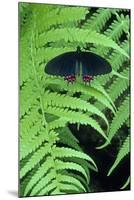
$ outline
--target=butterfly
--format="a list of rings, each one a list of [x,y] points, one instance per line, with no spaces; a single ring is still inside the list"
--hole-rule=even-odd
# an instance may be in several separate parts
[[[75,81],[77,76],[81,76],[84,82],[89,82],[94,79],[94,76],[110,73],[112,70],[112,68],[109,62],[104,58],[94,53],[90,52],[85,52],[81,51],[80,47],[78,46],[76,51],[68,52],[61,54],[57,56],[48,62],[45,67],[45,72],[48,74],[53,75],[60,76],[64,77],[64,81],[65,80],[72,83]]]

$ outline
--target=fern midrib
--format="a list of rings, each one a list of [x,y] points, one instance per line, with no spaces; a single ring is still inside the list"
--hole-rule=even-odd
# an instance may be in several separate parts
[[[46,133],[48,136],[49,138],[48,130],[47,132],[48,128],[48,125],[45,117],[45,113],[43,103],[43,99],[41,94],[41,90],[40,87],[41,89],[39,82],[36,69],[35,65],[34,56],[35,58],[33,51],[33,47],[34,49],[33,45],[35,40],[34,39],[34,35],[32,31],[31,44],[31,56],[33,68],[34,69],[35,79],[37,86],[37,87],[39,91],[40,102],[40,106],[42,111],[43,119],[43,125],[45,125],[46,129]],[[51,152],[50,154],[52,158],[53,162],[53,167],[55,174],[55,179],[57,183],[59,182],[58,181],[56,177],[57,177],[57,174],[55,162],[55,158],[53,156],[52,150],[53,152],[52,145],[51,147]],[[57,187],[58,191],[60,192],[59,188]],[[58,186],[58,184],[56,185]]]
[[[37,76],[37,73],[35,65],[34,56],[33,51],[33,47],[34,35],[32,31],[31,44],[31,58],[34,71],[35,79],[38,90],[39,91],[40,105],[42,111],[43,119],[43,126],[44,124],[47,128],[47,122],[46,121],[45,114],[44,110],[42,97],[39,83]]]

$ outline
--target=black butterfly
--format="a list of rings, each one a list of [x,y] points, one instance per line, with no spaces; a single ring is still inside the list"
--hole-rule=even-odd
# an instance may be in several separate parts
[[[64,80],[66,80],[69,82],[73,82],[76,80],[76,76],[82,76],[83,81],[86,82],[91,82],[89,81],[93,80],[93,76],[110,73],[112,70],[111,66],[108,61],[105,60],[105,59],[98,55],[94,53],[90,52],[83,52],[79,49],[81,48],[79,46],[76,51],[64,53],[58,56],[57,56],[48,62],[45,68],[45,72],[51,75],[63,76],[64,78]]]

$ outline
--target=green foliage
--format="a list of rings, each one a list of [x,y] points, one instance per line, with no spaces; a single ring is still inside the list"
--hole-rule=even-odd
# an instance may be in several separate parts
[[[126,188],[130,183],[130,176],[129,176],[125,183],[121,188],[122,190]]]
[[[91,29],[93,29],[97,31],[98,32],[102,30],[106,23],[110,18],[112,14],[113,13],[117,10],[113,9],[115,10],[109,9],[100,8],[96,10],[97,11],[93,13],[92,16],[88,19],[84,25],[85,28],[93,30]]]
[[[110,170],[109,169],[108,175],[110,175],[113,171],[119,164],[124,157],[130,152],[130,137],[129,136],[125,139],[124,143],[120,149],[120,150],[114,163]]]
[[[123,102],[119,108],[119,109],[116,114],[111,123],[111,124],[108,137],[110,141],[111,141],[114,136],[117,132],[120,127],[124,124],[129,117],[129,97],[127,97]],[[106,143],[100,147],[97,148],[102,148],[103,146],[103,148],[107,145],[109,144],[107,143]]]
[[[19,3],[20,21],[20,116],[20,196],[48,195],[86,192],[90,192],[90,170],[98,171],[95,160],[84,152],[78,140],[73,134],[68,127],[69,124],[85,125],[93,128],[96,134],[94,137],[98,136],[102,138],[103,142],[102,147],[109,144],[129,118],[129,21],[129,17],[124,14],[120,13],[120,9],[97,9],[92,12],[92,8],[47,5],[43,4]],[[78,45],[82,48],[86,48],[87,51],[92,51],[106,57],[112,65],[113,73],[95,78],[90,85],[84,85],[80,80],[73,84],[68,84],[60,77],[56,77],[50,76],[44,73],[44,68],[47,62],[59,54],[76,49]],[[128,148],[123,145],[120,150],[116,160],[109,173],[110,174],[128,152]],[[113,113],[110,119],[106,114],[107,111]],[[122,34],[125,34],[125,39],[121,40]],[[76,93],[80,93],[80,97],[77,97]]]

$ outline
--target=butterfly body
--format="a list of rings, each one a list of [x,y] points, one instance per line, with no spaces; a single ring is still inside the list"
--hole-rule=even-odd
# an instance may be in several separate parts
[[[67,52],[57,56],[48,62],[45,68],[45,72],[51,75],[63,76],[64,78],[64,80],[66,80],[69,82],[73,82],[76,80],[76,76],[80,76],[83,80],[85,82],[91,82],[89,81],[93,80],[93,76],[95,76],[108,73],[111,72],[112,69],[110,65],[105,59],[98,55],[91,52],[82,52],[78,46],[77,51]]]

